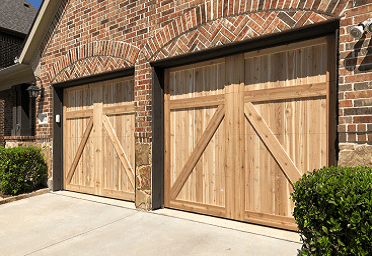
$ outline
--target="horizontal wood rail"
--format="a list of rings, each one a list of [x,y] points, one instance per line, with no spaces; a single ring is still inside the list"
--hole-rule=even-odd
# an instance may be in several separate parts
[[[70,184],[66,184],[66,189],[75,191],[89,194],[93,194],[95,189],[94,187],[83,186],[81,185]]]
[[[127,114],[131,114],[135,113],[135,108],[134,104],[129,104],[131,105],[122,105],[106,107],[103,107],[103,114],[106,115],[110,115]]]
[[[66,117],[66,119],[83,118],[88,117],[92,117],[93,115],[93,109],[87,109],[83,110],[69,111],[65,113]]]
[[[218,95],[204,96],[192,98],[182,99],[178,99],[170,100],[169,103],[169,107],[171,110],[182,109],[192,108],[205,107],[216,106],[225,104],[224,103],[224,99],[225,95],[224,94],[220,94]]]
[[[135,199],[135,194],[131,192],[120,191],[116,191],[111,189],[105,189],[104,187],[103,191],[103,195],[105,196],[117,198],[126,198],[124,199],[134,201]]]
[[[263,213],[249,211],[245,211],[244,214],[244,220],[250,222],[254,221],[255,223],[272,226],[275,227],[288,229],[297,231],[296,230],[298,229],[295,220],[292,216],[282,216]]]
[[[307,98],[312,97],[327,96],[327,89],[328,83],[318,83],[316,84],[308,84],[304,85],[292,86],[277,88],[257,90],[247,91],[244,92],[244,102],[259,102],[266,101],[287,100],[299,98]]]
[[[170,200],[170,207],[181,208],[186,210],[189,211],[197,212],[205,214],[210,214],[221,217],[224,217],[226,213],[225,207],[210,205],[202,203],[192,202],[180,200]]]

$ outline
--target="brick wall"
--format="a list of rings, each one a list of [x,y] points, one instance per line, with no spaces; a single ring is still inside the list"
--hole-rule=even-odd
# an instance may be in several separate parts
[[[371,35],[365,33],[361,39],[354,39],[349,34],[349,29],[354,26],[372,17],[372,5],[371,1],[358,0],[349,2],[341,21],[339,44],[340,59],[339,66],[339,123],[338,127],[340,152],[339,159],[339,165],[372,165],[370,154],[370,145],[372,145],[372,103],[371,99],[372,93],[372,44]]]
[[[48,97],[50,92],[48,85],[53,82],[58,82],[130,66],[136,66],[136,99],[138,112],[136,126],[137,141],[151,142],[151,121],[142,117],[150,115],[151,98],[151,79],[149,61],[155,60],[213,47],[258,36],[282,31],[339,17],[347,1],[271,1],[273,2],[240,0],[232,1],[183,1],[179,0],[171,1],[167,0],[161,1],[120,1],[96,0],[82,1],[70,0],[63,3],[55,22],[55,31],[44,41],[45,48],[42,53],[41,66],[43,82]],[[44,111],[52,110],[47,103]],[[46,128],[45,133],[50,133],[51,126]],[[90,70],[84,69],[90,65]]]
[[[339,120],[340,142],[367,142],[371,139],[367,131],[372,128],[367,124],[372,123],[372,114],[367,106],[368,99],[370,84],[366,82],[371,74],[367,69],[369,60],[355,57],[356,52],[354,45],[358,43],[352,40],[347,34],[348,27],[364,19],[372,5],[360,1],[334,0],[282,0],[276,1],[254,0],[172,0],[88,0],[84,1],[64,0],[40,51],[39,71],[41,80],[37,84],[45,88],[45,100],[37,106],[37,113],[45,113],[52,121],[51,84],[126,67],[135,67],[135,84],[136,126],[135,131],[137,155],[148,152],[152,145],[151,86],[151,71],[149,62],[231,43],[268,34],[273,34],[286,30],[341,17],[340,42],[340,116]],[[36,126],[37,136],[51,136],[52,122]],[[144,166],[151,166],[151,156],[145,161],[141,161],[142,166],[136,166],[136,170]],[[366,43],[359,47],[368,55],[369,35]],[[363,66],[358,63],[353,71],[349,67],[354,63],[363,62]],[[354,2],[363,6],[353,6]],[[343,66],[345,62],[349,63],[347,67]]]
[[[0,69],[1,69],[14,65],[15,56],[16,58],[20,53],[22,49],[22,45],[24,40],[24,37],[20,37],[14,36],[4,33],[0,33]]]

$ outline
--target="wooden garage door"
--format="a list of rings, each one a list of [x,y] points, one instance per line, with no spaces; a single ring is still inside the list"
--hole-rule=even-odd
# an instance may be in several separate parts
[[[333,82],[332,75],[334,57],[332,53],[333,41],[331,37],[316,39],[268,49],[256,51],[215,60],[166,70],[165,95],[165,206],[180,209],[289,229],[297,229],[291,213],[294,206],[289,198],[293,183],[297,181],[303,173],[330,164],[334,154],[329,142],[335,139],[330,131],[335,127],[330,122],[330,106],[332,96],[330,92]]]
[[[68,190],[134,201],[134,183],[135,147],[134,135],[135,123],[133,84],[133,77],[118,79],[64,89],[63,132],[64,170],[64,188]]]

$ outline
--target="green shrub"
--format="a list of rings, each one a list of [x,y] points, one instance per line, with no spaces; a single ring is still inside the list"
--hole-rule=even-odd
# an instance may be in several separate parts
[[[323,167],[325,168],[304,175],[300,180],[295,183],[294,191],[291,195],[295,205],[293,214],[296,220],[302,240],[304,243],[302,255],[372,255],[372,168],[366,167],[357,167],[353,168],[347,167]]]
[[[0,147],[0,189],[4,194],[13,195],[30,192],[42,187],[43,182],[47,176],[47,166],[39,148],[33,147],[26,147],[6,148]]]

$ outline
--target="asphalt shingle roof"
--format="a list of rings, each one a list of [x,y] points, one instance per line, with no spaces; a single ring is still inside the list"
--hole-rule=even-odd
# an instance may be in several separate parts
[[[26,34],[28,33],[30,28],[37,13],[38,9],[26,1],[24,0],[11,0],[3,1],[5,0],[0,0],[0,27]]]

